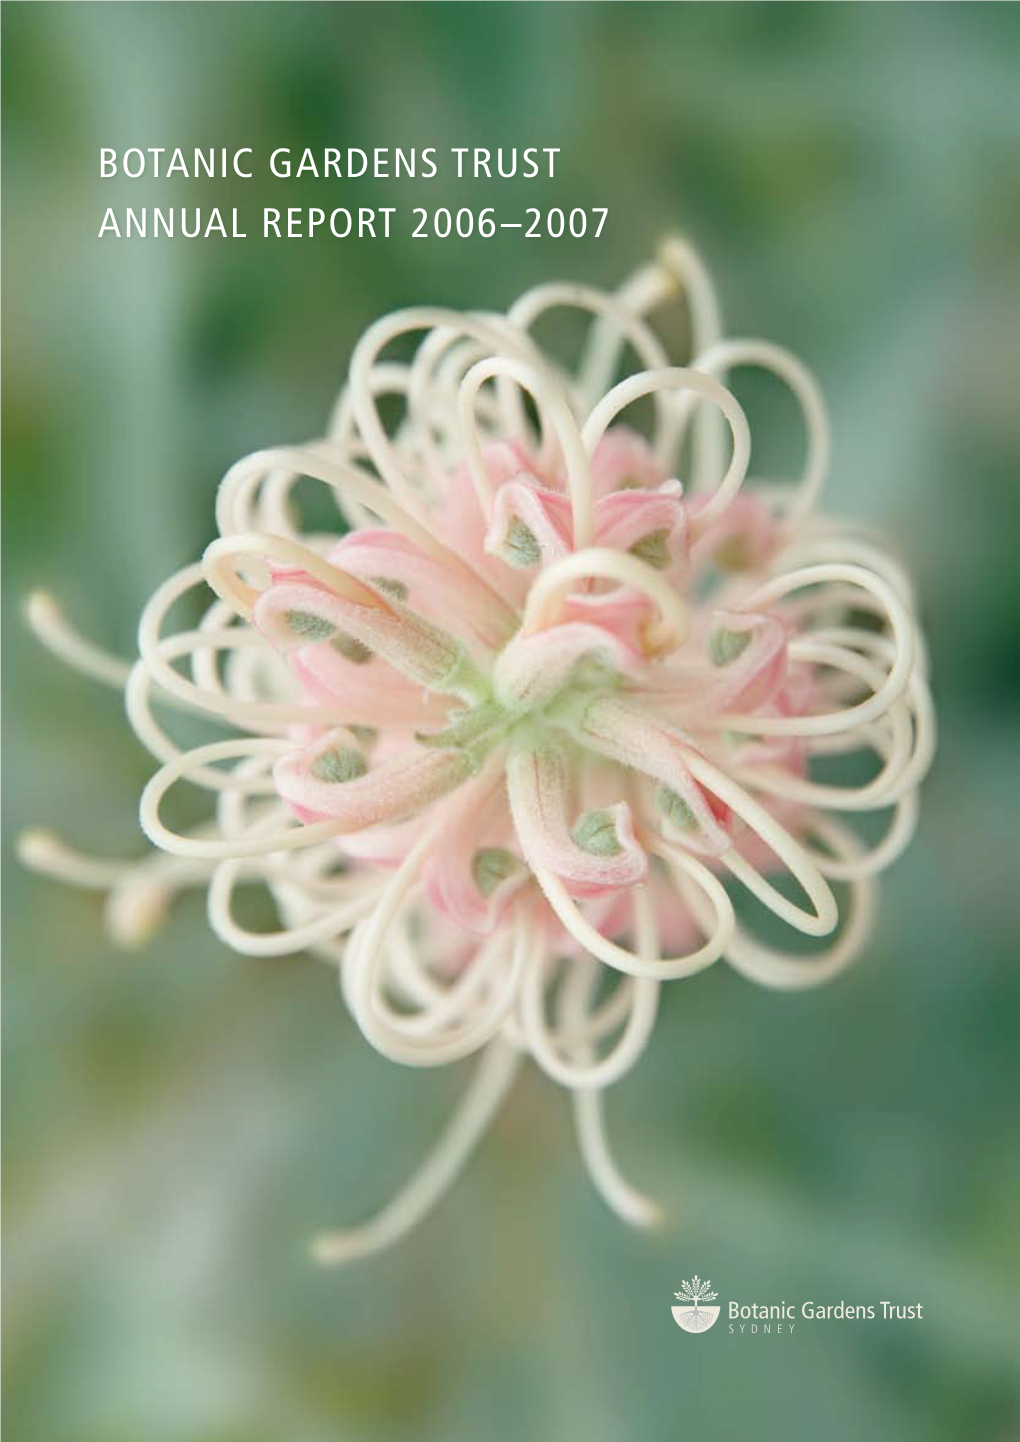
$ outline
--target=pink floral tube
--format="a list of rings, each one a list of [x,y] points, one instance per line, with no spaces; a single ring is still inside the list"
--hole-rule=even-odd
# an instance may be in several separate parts
[[[48,596],[33,597],[28,616],[41,639],[82,670],[125,688],[129,721],[161,766],[141,796],[141,826],[158,851],[138,863],[97,862],[40,831],[21,839],[24,860],[69,881],[108,890],[108,922],[119,941],[141,942],[183,885],[207,886],[212,929],[240,953],[283,956],[309,948],[339,969],[341,997],[371,1045],[400,1064],[434,1067],[479,1052],[478,1074],[438,1146],[406,1189],[368,1224],[317,1238],[314,1253],[328,1263],[363,1256],[403,1236],[450,1184],[527,1056],[572,1092],[580,1149],[598,1191],[626,1221],[648,1225],[658,1210],[622,1178],[606,1144],[600,1096],[638,1061],[653,1032],[660,986],[723,960],[764,986],[799,989],[834,977],[864,946],[877,877],[907,845],[917,820],[916,792],[934,751],[934,721],[909,581],[879,543],[815,509],[830,455],[826,412],[812,376],[780,346],[721,337],[717,303],[698,256],[676,240],[615,294],[579,285],[539,286],[501,316],[416,307],[378,321],[358,343],[326,437],[243,459],[224,477],[217,504],[219,539],[156,592],[140,620],[138,661],[122,664],[77,636]],[[752,447],[746,417],[724,381],[743,365],[774,372],[798,401],[806,432],[804,471],[790,483],[748,481]],[[574,372],[542,351],[532,331],[545,312],[568,306],[588,319],[588,344]],[[648,319],[673,297],[686,297],[693,339],[691,363],[672,366]],[[178,835],[162,821],[162,798],[179,781],[207,790],[213,811],[206,825]],[[301,477],[323,483],[338,507],[336,534],[305,534],[291,492]],[[222,721],[230,738],[183,751],[158,717],[184,708]],[[232,914],[238,884],[266,886],[281,920],[274,933],[247,932]],[[215,593],[198,627],[176,634],[165,623],[179,598],[197,588]],[[887,817],[881,840],[865,844],[853,821],[872,810]],[[863,756],[864,782],[843,785],[845,755]],[[411,361],[386,358],[394,340],[420,337]],[[781,928],[815,939],[784,950],[774,939]]]

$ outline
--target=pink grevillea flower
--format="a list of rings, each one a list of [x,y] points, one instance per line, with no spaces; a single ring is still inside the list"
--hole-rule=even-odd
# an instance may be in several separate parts
[[[76,882],[110,887],[110,924],[123,939],[139,939],[181,884],[207,884],[211,927],[236,950],[263,957],[310,949],[338,966],[342,998],[370,1043],[398,1063],[434,1067],[480,1051],[478,1075],[434,1154],[403,1193],[366,1226],[319,1237],[315,1253],[326,1262],[367,1254],[405,1233],[450,1183],[526,1055],[572,1092],[581,1151],[599,1192],[629,1222],[649,1224],[657,1210],[619,1174],[604,1137],[601,1094],[636,1063],[653,1032],[660,987],[723,960],[765,986],[796,989],[834,977],[863,946],[872,912],[874,879],[909,841],[935,734],[923,655],[904,571],[874,542],[814,510],[830,450],[824,409],[814,380],[788,352],[765,342],[721,339],[717,305],[698,258],[675,241],[615,294],[576,285],[540,286],[499,316],[414,308],[373,324],[358,345],[326,438],[248,457],[227,473],[218,498],[219,540],[156,592],[141,618],[138,661],[123,667],[76,637],[45,597],[29,609],[38,634],[86,670],[125,685],[130,723],[162,765],[142,795],[141,824],[160,855],[126,866],[89,861],[43,833],[25,838],[26,859]],[[791,483],[746,484],[751,448],[747,419],[723,379],[740,366],[767,368],[788,385],[801,408],[808,438],[803,473]],[[532,329],[544,312],[566,305],[587,314],[591,334],[578,370],[568,374],[537,346]],[[237,734],[182,752],[153,714],[165,702],[215,716]],[[647,318],[679,293],[688,297],[694,356],[686,368],[671,365]],[[301,476],[324,483],[342,514],[336,535],[302,534],[290,493]],[[165,792],[181,780],[208,790],[214,817],[188,835],[170,831],[160,815]],[[270,889],[282,922],[275,934],[250,933],[232,915],[235,887],[255,879]],[[197,628],[168,634],[163,621],[181,595],[208,585],[216,595]],[[769,911],[781,927],[818,941],[787,950],[754,932]],[[829,761],[853,752],[873,758],[867,780],[847,786]],[[888,813],[883,839],[866,845],[850,822],[870,810]],[[384,358],[389,345],[408,332],[423,336],[411,362]],[[377,409],[380,396],[396,397],[400,420],[388,430]],[[650,401],[648,435],[634,429],[633,404]]]

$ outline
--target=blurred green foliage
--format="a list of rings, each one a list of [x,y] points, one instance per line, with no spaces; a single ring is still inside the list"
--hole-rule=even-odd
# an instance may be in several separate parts
[[[1015,1436],[1017,1100],[1016,731],[1020,625],[1016,304],[1020,297],[1016,8],[1007,5],[361,4],[6,4],[3,11],[6,679],[6,1391],[10,1434],[20,1442],[330,1442],[340,1439],[667,1438],[689,1428],[723,1437],[969,1439]],[[334,978],[312,963],[241,962],[214,942],[193,899],[143,955],[116,955],[102,933],[99,901],[22,874],[8,852],[16,828],[41,821],[111,854],[138,848],[134,803],[149,764],[125,731],[118,701],[65,672],[24,636],[18,598],[36,583],[57,591],[86,631],[128,652],[139,607],[158,578],[197,554],[211,533],[215,482],[236,455],[320,429],[355,337],[377,313],[416,300],[495,308],[545,277],[613,283],[677,226],[697,236],[715,270],[730,331],[779,339],[815,367],[831,402],[837,446],[827,504],[887,528],[910,555],[925,602],[943,736],[917,843],[886,880],[876,941],[855,971],[824,991],[795,998],[758,991],[721,967],[669,990],[655,1045],[608,1108],[625,1165],[675,1212],[677,1228],[651,1240],[624,1232],[589,1189],[575,1154],[564,1099],[528,1075],[463,1184],[412,1240],[381,1260],[340,1275],[315,1273],[301,1247],[318,1225],[355,1219],[389,1194],[427,1145],[465,1078],[403,1072],[373,1055],[333,998]],[[389,240],[98,242],[105,205],[464,205],[609,205],[602,240]],[[271,181],[99,184],[99,146],[275,146],[560,145],[556,180],[514,183]],[[922,1301],[924,1323],[802,1325],[791,1338],[685,1337],[668,1318],[673,1289],[697,1270],[728,1300]],[[798,442],[777,397],[746,386],[754,433],[788,465]]]

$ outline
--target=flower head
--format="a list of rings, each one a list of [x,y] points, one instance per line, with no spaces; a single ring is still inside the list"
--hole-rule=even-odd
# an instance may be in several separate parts
[[[905,574],[877,543],[815,511],[829,453],[825,410],[811,375],[786,351],[765,342],[721,339],[715,302],[699,259],[678,241],[614,295],[575,285],[538,287],[500,316],[415,308],[377,322],[359,342],[326,438],[243,459],[223,479],[217,507],[220,538],[156,592],[141,618],[138,661],[125,670],[74,635],[44,597],[30,611],[37,632],[83,668],[125,685],[130,722],[162,765],[142,795],[141,824],[160,856],[125,866],[90,861],[35,832],[23,846],[27,861],[82,883],[110,887],[110,921],[126,940],[148,931],[177,885],[207,884],[211,925],[227,944],[255,956],[311,949],[339,966],[342,997],[369,1042],[397,1062],[430,1067],[483,1051],[477,1079],[436,1152],[407,1191],[364,1228],[319,1239],[324,1261],[363,1255],[402,1234],[446,1187],[527,1055],[573,1093],[580,1146],[599,1191],[628,1221],[649,1223],[656,1209],[618,1174],[603,1133],[600,1093],[636,1063],[653,1031],[660,985],[725,959],[750,979],[790,989],[832,978],[861,949],[872,911],[873,879],[908,842],[935,735],[922,651]],[[746,418],[724,380],[737,366],[765,367],[789,385],[803,412],[807,441],[803,474],[789,485],[746,484],[752,445]],[[560,305],[591,316],[589,345],[576,373],[565,373],[535,342],[534,322]],[[689,296],[695,355],[686,367],[671,366],[647,317],[678,290]],[[232,738],[182,752],[156,719],[153,704],[199,709],[234,729]],[[324,483],[340,507],[337,535],[304,534],[290,495],[302,476]],[[187,835],[167,829],[160,803],[180,780],[209,790],[214,818]],[[246,932],[232,915],[236,885],[256,878],[272,892],[283,925],[273,934]],[[764,943],[745,921],[745,896],[818,944],[810,955]],[[216,594],[196,629],[168,634],[165,616],[184,593],[208,586]],[[828,760],[853,752],[874,758],[868,781],[844,786]],[[883,840],[867,847],[848,821],[872,809],[890,816]],[[423,337],[409,363],[385,358],[392,341],[410,332]],[[654,409],[649,435],[635,430],[630,408],[648,397]],[[378,408],[381,395],[396,397],[402,418],[387,430]]]

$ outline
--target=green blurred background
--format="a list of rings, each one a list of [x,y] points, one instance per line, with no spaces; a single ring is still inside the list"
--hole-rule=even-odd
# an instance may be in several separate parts
[[[346,1439],[660,1438],[999,1439],[1015,1437],[1018,983],[1016,734],[1020,622],[1016,309],[1019,293],[1018,9],[1009,5],[354,4],[6,4],[3,14],[6,608],[6,1400],[13,1442],[322,1442]],[[198,554],[210,535],[217,477],[241,453],[320,430],[356,335],[377,313],[416,300],[496,308],[539,279],[577,277],[612,285],[675,226],[698,238],[717,276],[729,331],[778,339],[814,366],[831,401],[836,440],[828,506],[887,528],[908,551],[923,594],[943,736],[916,844],[885,880],[876,940],[855,970],[826,990],[792,997],[756,989],[722,967],[669,989],[655,1044],[608,1109],[625,1168],[672,1209],[679,1226],[653,1240],[623,1230],[590,1189],[575,1152],[564,1095],[529,1073],[463,1182],[411,1240],[381,1259],[340,1274],[313,1270],[303,1244],[320,1225],[354,1220],[390,1195],[433,1137],[468,1072],[407,1073],[371,1053],[335,1000],[335,979],[312,961],[245,962],[212,939],[196,896],[143,954],[117,954],[102,933],[99,899],[25,875],[10,858],[16,828],[42,822],[111,855],[136,850],[135,798],[151,767],[123,724],[118,699],[63,670],[24,635],[18,598],[39,583],[56,590],[85,631],[127,653],[140,606],[159,578]],[[358,242],[97,241],[105,205],[365,205],[486,205],[609,205],[598,243],[523,239]],[[261,176],[274,146],[560,145],[555,182],[98,182],[99,146],[254,146]],[[740,1300],[921,1301],[923,1323],[803,1323],[791,1337],[685,1336],[668,1316],[673,1290],[695,1271]],[[765,454],[790,468],[799,452],[790,417],[768,387],[743,391]]]

